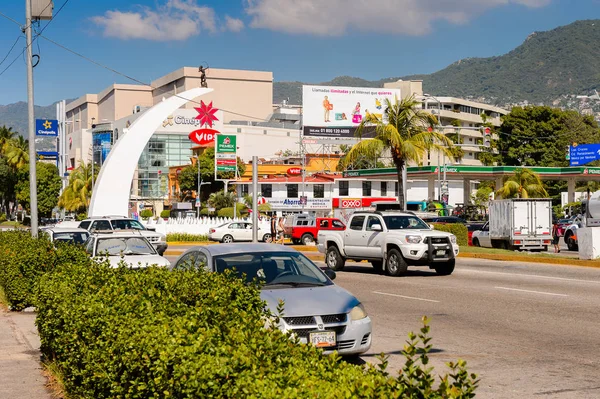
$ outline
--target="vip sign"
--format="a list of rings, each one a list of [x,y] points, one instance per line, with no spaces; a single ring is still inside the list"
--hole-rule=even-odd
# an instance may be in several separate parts
[[[362,207],[362,200],[360,199],[344,199],[340,201],[340,207],[343,208],[358,208]]]
[[[191,132],[188,136],[190,140],[202,146],[205,146],[209,144],[214,142],[216,136],[219,132],[213,129],[199,129]]]

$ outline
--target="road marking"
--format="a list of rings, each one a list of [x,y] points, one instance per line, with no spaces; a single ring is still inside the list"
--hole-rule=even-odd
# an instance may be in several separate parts
[[[557,296],[568,297],[568,295],[564,294],[551,293],[547,292],[536,291],[519,289],[503,287],[495,287],[493,288],[505,290],[522,292],[540,294],[546,295]]]
[[[516,273],[513,274],[508,272],[495,272],[475,270],[461,269],[456,269],[455,272],[465,272],[476,273],[489,274],[502,275],[514,277],[530,277],[546,279],[563,281],[580,282],[587,283],[600,284],[600,281],[596,280],[587,280],[557,277],[536,275]]]
[[[423,301],[437,303],[441,302],[439,301],[428,299],[413,297],[400,295],[396,294],[373,291],[373,293],[381,295],[384,295],[408,299]]]

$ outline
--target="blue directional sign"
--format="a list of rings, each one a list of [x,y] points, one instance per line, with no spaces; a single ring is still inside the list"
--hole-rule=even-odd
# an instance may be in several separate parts
[[[570,166],[578,166],[587,164],[600,159],[600,144],[578,144],[580,145],[570,146]]]
[[[54,119],[36,119],[36,136],[58,136],[58,121]]]

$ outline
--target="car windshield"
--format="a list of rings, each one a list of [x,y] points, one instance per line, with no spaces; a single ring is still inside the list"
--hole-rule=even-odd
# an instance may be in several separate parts
[[[55,232],[53,236],[53,241],[61,241],[79,244],[84,244],[87,239],[89,235],[88,233],[80,232]]]
[[[145,227],[139,222],[135,220],[124,219],[120,219],[118,220],[114,220],[112,221],[113,229],[116,230],[145,230]]]
[[[97,242],[97,247],[96,254],[101,255],[108,253],[108,256],[135,255],[152,255],[156,253],[152,246],[143,238],[139,237],[112,237],[108,238],[99,238]]]
[[[256,279],[265,283],[264,288],[307,286],[324,286],[333,284],[318,267],[302,254],[295,252],[288,252],[270,251],[266,252],[221,255],[214,258],[215,272],[223,272],[229,269],[235,271],[240,278],[244,278],[248,283]]]
[[[416,216],[408,215],[388,215],[383,217],[388,230],[411,229],[430,229],[429,225],[422,220]]]

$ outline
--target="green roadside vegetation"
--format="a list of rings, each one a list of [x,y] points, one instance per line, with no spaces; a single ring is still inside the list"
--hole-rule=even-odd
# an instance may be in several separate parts
[[[169,397],[185,398],[216,397],[304,398],[309,397],[336,398],[473,398],[479,382],[477,376],[469,372],[465,361],[448,362],[445,374],[436,375],[429,363],[429,353],[432,349],[429,320],[423,316],[420,331],[409,334],[402,351],[405,362],[398,374],[387,369],[387,357],[381,354],[379,364],[356,365],[342,360],[337,354],[326,356],[315,346],[300,344],[298,338],[277,328],[281,317],[285,317],[285,304],[281,303],[273,314],[260,298],[260,284],[247,284],[233,273],[209,273],[203,268],[171,271],[165,268],[152,267],[141,269],[111,268],[108,262],[100,263],[92,261],[81,247],[66,244],[55,247],[44,237],[37,239],[22,231],[0,232],[0,283],[11,311],[31,306],[37,307],[36,325],[40,336],[43,361],[57,391],[68,397],[114,398]]]
[[[175,242],[182,242],[197,243],[201,244],[209,241],[207,235],[194,234],[180,233],[168,233],[166,236],[166,241],[170,243]]]

